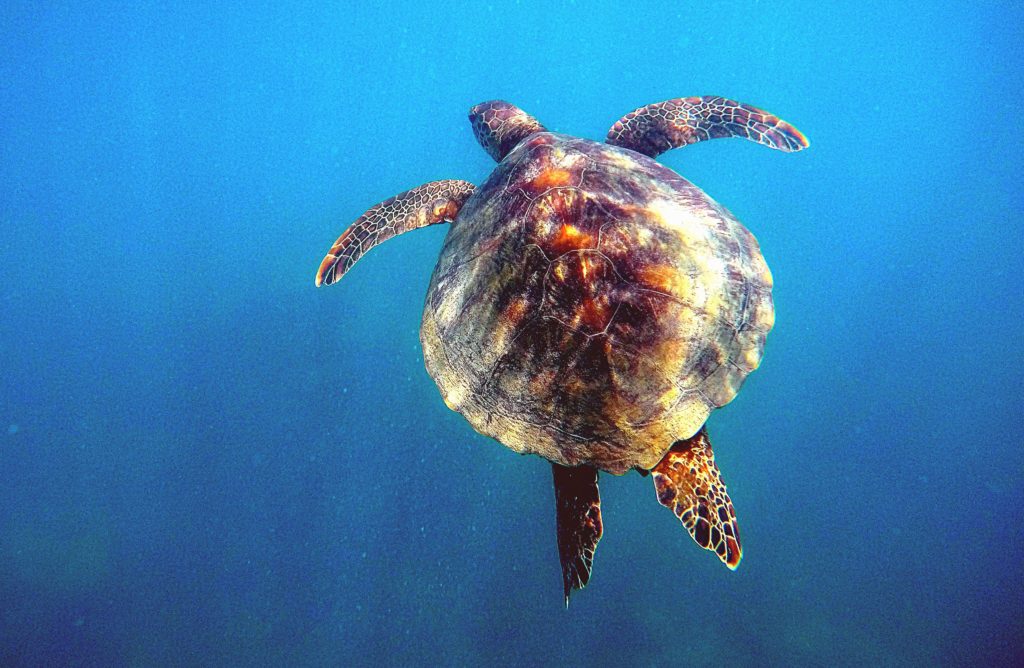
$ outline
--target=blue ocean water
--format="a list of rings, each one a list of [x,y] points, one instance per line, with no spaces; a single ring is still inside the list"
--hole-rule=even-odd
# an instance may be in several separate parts
[[[1014,3],[766,2],[713,3],[210,3],[36,3],[9,0],[0,12],[0,665],[1019,665],[1023,662],[1024,356],[1024,163],[1024,10]],[[619,116],[648,102],[703,93],[725,95],[778,113],[809,136],[811,149],[787,156],[741,140],[702,142],[660,158],[734,212],[756,235],[774,275],[777,320],[762,363],[734,402],[712,415],[708,428],[743,531],[744,563],[733,573],[693,543],[639,475],[601,477],[605,529],[590,584],[563,609],[549,466],[478,435],[444,404],[423,368],[417,328],[429,277],[446,230],[440,225],[396,238],[366,256],[338,286],[316,290],[312,278],[327,248],[350,220],[384,197],[436,178],[484,179],[494,164],[472,138],[465,111],[484,99],[507,98],[558,131],[599,139]]]

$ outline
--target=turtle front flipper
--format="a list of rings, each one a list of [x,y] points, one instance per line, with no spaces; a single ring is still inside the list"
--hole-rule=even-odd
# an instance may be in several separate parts
[[[524,139],[538,132],[544,132],[545,128],[534,118],[514,105],[500,100],[495,100],[476,105],[470,109],[469,117],[475,135],[479,143],[499,163],[510,151]]]
[[[476,189],[472,183],[456,180],[443,180],[424,184],[383,201],[372,207],[346,229],[333,245],[319,267],[315,281],[317,287],[335,283],[371,248],[401,233],[434,224],[453,221],[464,203]]]
[[[598,484],[598,470],[590,466],[566,467],[552,462],[556,508],[557,539],[563,577],[565,603],[567,608],[572,590],[584,588],[589,581],[595,551],[603,531]]]
[[[697,543],[703,548],[711,550],[733,571],[737,568],[742,556],[738,526],[734,508],[714,459],[706,428],[702,427],[698,433],[689,439],[677,441],[659,463],[651,472],[659,502],[673,511]]]
[[[806,137],[792,125],[765,111],[739,102],[716,96],[701,96],[673,99],[641,107],[623,117],[612,126],[606,139],[606,143],[634,150],[653,158],[667,150],[709,139],[737,136],[786,152],[798,151],[809,146]]]

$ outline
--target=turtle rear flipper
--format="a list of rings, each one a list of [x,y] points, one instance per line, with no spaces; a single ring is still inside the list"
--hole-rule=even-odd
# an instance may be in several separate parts
[[[598,470],[590,466],[566,467],[552,462],[556,508],[557,539],[563,577],[565,603],[567,608],[572,590],[584,588],[589,581],[595,550],[603,532],[598,483]]]
[[[476,189],[472,183],[456,180],[442,180],[424,184],[383,201],[372,207],[346,229],[333,245],[319,267],[315,281],[317,286],[334,284],[371,248],[401,233],[434,224],[453,221],[464,203]]]
[[[798,151],[809,146],[806,137],[796,128],[774,115],[752,106],[717,96],[701,96],[673,99],[642,107],[626,115],[614,124],[607,135],[606,143],[630,149],[653,158],[668,150],[709,139],[737,136],[786,152]]]
[[[698,433],[689,439],[677,441],[656,467],[651,472],[659,502],[673,511],[697,543],[703,548],[711,550],[733,571],[737,568],[742,557],[738,526],[734,508],[714,459],[706,428],[702,427]]]

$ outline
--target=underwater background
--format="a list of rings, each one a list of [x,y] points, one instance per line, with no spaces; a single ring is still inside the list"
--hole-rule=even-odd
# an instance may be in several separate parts
[[[1024,160],[1024,9],[1017,3],[766,2],[390,3],[41,3],[7,0],[0,13],[0,666],[87,665],[1019,665],[1024,662],[1024,381]],[[590,585],[563,608],[550,467],[478,435],[445,405],[423,367],[418,332],[422,303],[446,225],[406,234],[371,252],[335,287],[315,290],[313,276],[326,250],[346,225],[378,200],[435,178],[484,179],[495,164],[476,143],[465,115],[474,103],[500,97],[521,106],[551,129],[600,140],[617,118],[645,103],[703,93],[727,96],[777,113],[808,135],[810,149],[787,155],[741,140],[702,142],[659,158],[734,212],[755,233],[774,276],[777,319],[761,364],[734,402],[713,414],[708,427],[742,530],[744,561],[735,573],[695,544],[641,476],[601,476],[605,528]]]

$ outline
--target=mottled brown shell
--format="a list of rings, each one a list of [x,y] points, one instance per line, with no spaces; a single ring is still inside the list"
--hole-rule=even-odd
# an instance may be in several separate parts
[[[428,291],[421,332],[426,366],[449,406],[462,413],[478,431],[521,453],[535,453],[563,465],[589,464],[614,473],[655,466],[674,441],[691,437],[703,425],[711,410],[731,401],[749,372],[759,365],[766,334],[773,327],[772,279],[755,239],[731,214],[673,171],[634,151],[543,131],[516,147],[466,202],[448,233]]]

